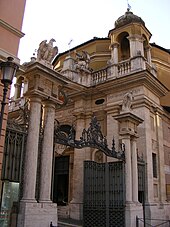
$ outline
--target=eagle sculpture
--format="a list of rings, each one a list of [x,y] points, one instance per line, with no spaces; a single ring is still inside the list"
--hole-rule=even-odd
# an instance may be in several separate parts
[[[45,60],[46,61],[50,63],[52,62],[53,58],[57,55],[58,51],[58,47],[57,46],[53,47],[53,43],[56,42],[55,39],[51,38],[53,39],[50,39],[49,43],[47,43],[47,40],[43,40],[39,45],[39,47],[37,51],[37,61]]]

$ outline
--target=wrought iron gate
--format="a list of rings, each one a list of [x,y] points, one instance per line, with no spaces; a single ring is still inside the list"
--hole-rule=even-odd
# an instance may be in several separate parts
[[[22,131],[21,128],[20,129],[18,125],[18,129],[14,129],[7,127],[5,139],[4,154],[3,163],[2,174],[1,179],[19,183],[21,179],[22,167],[23,158],[27,134],[26,131]]]
[[[125,195],[124,162],[120,161],[107,163],[97,163],[93,161],[84,161],[84,194],[83,217],[84,227],[125,227]]]

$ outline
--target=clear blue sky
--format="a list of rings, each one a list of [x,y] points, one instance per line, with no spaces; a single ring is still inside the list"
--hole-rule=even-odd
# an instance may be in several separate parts
[[[21,63],[29,61],[35,49],[38,49],[39,44],[42,40],[54,38],[56,41],[55,46],[58,46],[60,53],[65,51],[69,48],[68,44],[71,39],[73,39],[71,46],[71,48],[89,40],[95,36],[100,37],[107,37],[109,30],[113,29],[115,20],[120,16],[124,14],[127,8],[127,0],[88,0],[84,1],[78,0],[47,0],[27,0],[22,30],[25,34],[25,35],[20,42],[19,54],[18,55],[21,60]],[[154,42],[159,45],[170,50],[170,0],[128,0],[131,7],[131,11],[142,18],[145,22],[146,26],[152,34],[150,42]]]

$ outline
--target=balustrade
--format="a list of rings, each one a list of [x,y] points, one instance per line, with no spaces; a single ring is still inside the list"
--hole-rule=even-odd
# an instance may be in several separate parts
[[[92,84],[97,84],[103,82],[107,80],[107,68],[100,70],[101,71],[97,71],[93,73],[92,74]]]
[[[131,63],[128,59],[127,61],[122,61],[124,62],[119,63],[117,67],[118,67],[118,74],[119,76],[130,73],[131,71]]]

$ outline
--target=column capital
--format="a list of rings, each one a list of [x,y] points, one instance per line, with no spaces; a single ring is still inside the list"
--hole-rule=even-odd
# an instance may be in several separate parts
[[[137,34],[134,34],[127,37],[127,39],[129,39],[131,41],[138,41],[143,42],[145,40],[142,36]]]
[[[112,43],[110,45],[110,49],[118,48],[120,44],[117,42]]]
[[[153,48],[149,45],[145,46],[146,51],[149,51]]]
[[[51,108],[55,109],[56,105],[53,101],[47,100],[43,100],[42,103],[46,108]]]
[[[30,102],[42,103],[41,97],[37,96],[38,95],[34,96],[35,95],[28,97]]]
[[[143,122],[143,119],[139,118],[137,115],[130,113],[132,112],[128,112],[126,113],[122,113],[115,117],[115,119],[119,121],[120,125],[120,134],[123,135],[129,135],[134,137],[138,137],[137,134],[137,126]]]

